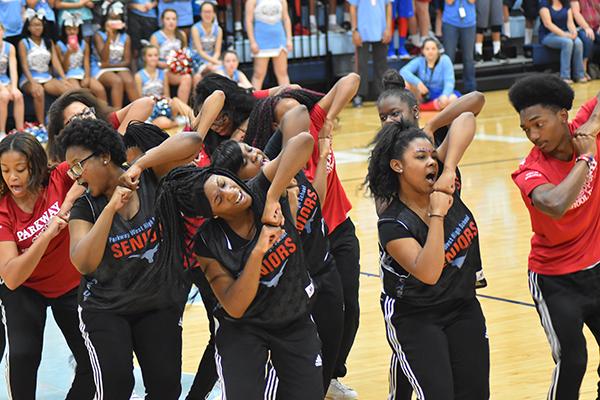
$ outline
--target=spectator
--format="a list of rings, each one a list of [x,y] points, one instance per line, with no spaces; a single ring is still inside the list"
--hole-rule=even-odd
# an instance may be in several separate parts
[[[207,67],[212,70],[217,66],[221,65],[220,57],[223,38],[223,32],[216,20],[216,8],[214,4],[208,1],[201,3],[201,20],[194,25],[191,30],[191,38],[190,45],[199,56],[202,64],[198,72],[194,77],[194,85],[201,80],[201,76],[200,72]]]
[[[476,15],[475,0],[445,0],[445,5],[442,18],[443,24],[443,40],[445,52],[453,63],[455,62],[455,57],[459,40],[462,51],[463,73],[463,92],[476,91],[475,68],[473,56],[474,51],[476,28]]]
[[[327,29],[329,32],[340,33],[346,32],[337,22],[337,17],[336,13],[337,5],[337,0],[328,0],[328,25]],[[310,34],[316,34],[318,30],[318,26],[316,14],[316,0],[309,0],[309,18]]]
[[[578,36],[571,9],[568,0],[541,0],[539,13],[541,21],[539,29],[539,35],[540,43],[550,48],[560,49],[561,53],[560,68],[560,75],[563,80],[568,83],[572,83],[572,77],[579,82],[586,82],[589,80],[585,75],[583,64],[583,44],[581,40]]]
[[[56,19],[54,11],[54,0],[26,0],[26,4],[27,8],[31,8],[35,11],[43,10],[45,18],[45,27],[46,33],[53,41],[57,40],[57,33]]]
[[[170,86],[177,86],[177,97],[186,104],[188,102],[192,87],[192,76],[188,73],[176,73],[171,71],[167,62],[167,58],[172,51],[177,51],[185,48],[188,41],[185,32],[177,28],[178,15],[174,9],[165,9],[161,16],[162,29],[152,34],[150,42],[159,49],[159,60],[158,67],[167,74],[168,82],[166,86],[168,95],[170,98]]]
[[[150,39],[150,35],[158,30],[157,12],[156,10],[158,3],[156,0],[130,0],[128,3],[128,23],[129,27],[128,32],[130,36],[132,45],[133,64],[135,65],[140,53],[139,49],[143,48],[141,41]]]
[[[353,100],[353,107],[361,107],[363,100],[368,94],[369,83],[368,74],[368,66],[369,56],[372,52],[373,63],[375,72],[374,80],[378,90],[375,96],[379,95],[383,75],[387,68],[387,45],[391,42],[392,0],[349,0],[350,7],[353,43],[356,47],[356,58],[358,66],[358,73],[361,78],[358,93]]]
[[[239,64],[239,60],[236,52],[232,50],[228,50],[224,52],[223,58],[223,62],[221,66],[217,67],[215,72],[221,75],[225,76],[230,79],[237,83],[240,87],[245,88],[251,88],[252,86],[250,82],[246,76],[242,71],[238,70]]]
[[[80,33],[85,39],[92,37],[94,33],[93,22],[93,15],[91,10],[94,6],[93,0],[54,0],[54,9],[59,10],[58,15],[58,24],[60,27],[64,26],[64,22],[65,14],[68,13],[71,15],[78,15],[82,22],[81,26],[79,27]]]
[[[434,38],[428,38],[423,42],[422,51],[423,55],[413,59],[400,70],[400,73],[406,82],[409,90],[415,94],[415,96],[419,101],[421,110],[425,111],[440,110],[444,108],[459,97],[460,93],[454,90],[455,79],[453,66],[452,62],[448,56],[444,54],[440,54],[439,44]]]
[[[253,87],[257,90],[261,90],[266,74],[269,60],[273,59],[273,68],[279,85],[285,85],[290,83],[287,67],[288,52],[292,51],[291,23],[288,11],[287,0],[247,0],[245,5],[246,15],[246,27],[252,53],[254,58],[252,82]]]
[[[112,106],[119,109],[123,107],[123,97],[126,90],[130,103],[139,97],[130,68],[131,61],[131,41],[125,30],[125,25],[123,21],[124,5],[118,1],[109,6],[103,19],[102,30],[97,32],[94,37],[94,47],[92,59],[92,75],[102,83],[106,89],[110,89]]]
[[[23,38],[19,44],[19,57],[22,70],[22,75],[19,81],[19,87],[27,94],[32,96],[37,120],[41,125],[45,123],[45,92],[53,96],[58,96],[68,89],[64,72],[52,41],[46,32],[44,12],[42,10],[36,11],[28,8],[25,14],[26,20],[23,27]],[[58,76],[61,80],[56,79],[50,72],[50,63]]]
[[[23,21],[22,16],[24,9],[22,0],[6,0],[4,1],[0,1],[0,21],[4,26],[4,40],[16,47],[18,46],[23,28]]]
[[[177,22],[177,27],[185,32],[188,38],[190,34],[190,29],[193,24],[193,13],[192,4],[190,0],[158,0],[158,15],[162,15],[166,9],[171,9],[176,11],[178,17]]]
[[[484,32],[490,27],[492,34],[493,54],[493,58],[499,61],[507,60],[507,57],[501,52],[501,30],[503,22],[503,9],[502,0],[477,0],[476,4],[477,24],[474,61],[478,62],[483,60],[483,44]]]
[[[405,46],[408,32],[408,26],[409,18],[413,17],[414,15],[412,0],[397,0],[392,3],[393,10],[392,14],[393,14],[392,26],[391,28],[392,32],[389,46],[388,47],[388,58],[393,59],[399,57],[402,59],[407,59],[411,57]],[[396,49],[394,42],[393,33],[396,25],[398,29],[398,45]]]
[[[6,134],[6,124],[8,113],[8,102],[13,101],[13,113],[15,124],[15,128],[19,131],[23,130],[24,124],[24,106],[23,97],[17,86],[18,81],[17,70],[17,59],[15,47],[6,41],[2,41],[0,52],[0,141]],[[0,22],[0,37],[3,37],[5,31],[4,27]]]
[[[90,47],[82,37],[80,28],[83,22],[78,14],[74,15],[67,11],[61,14],[63,25],[61,31],[60,39],[57,43],[57,55],[60,60],[68,80],[72,87],[77,88],[82,87],[90,89],[95,96],[103,101],[107,100],[106,93],[101,83],[91,76],[90,59]]]
[[[594,9],[586,10],[585,17],[583,16],[581,8],[580,1],[576,0],[571,0],[570,4],[573,14],[574,20],[579,27],[578,32],[578,36],[581,40],[583,44],[583,62],[585,75],[588,80],[592,80],[588,72],[588,61],[593,58],[594,50],[594,43],[596,39],[596,33],[598,29],[594,30],[588,22],[590,17],[590,22],[594,17]],[[600,11],[600,2],[596,1],[595,4]],[[599,17],[597,13],[595,17]],[[596,24],[599,24],[596,19]]]

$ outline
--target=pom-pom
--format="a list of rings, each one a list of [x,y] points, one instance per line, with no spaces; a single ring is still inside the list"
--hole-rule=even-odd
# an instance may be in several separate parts
[[[186,49],[180,49],[176,51],[171,51],[167,59],[167,62],[171,71],[171,72],[182,75],[191,74],[192,72],[192,58],[189,51]]]

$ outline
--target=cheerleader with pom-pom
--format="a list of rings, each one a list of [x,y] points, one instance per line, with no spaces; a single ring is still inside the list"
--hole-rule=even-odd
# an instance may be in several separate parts
[[[182,117],[189,121],[193,116],[193,111],[180,99],[176,97],[172,99],[169,98],[169,74],[165,71],[159,68],[159,51],[156,46],[150,45],[141,50],[144,62],[144,68],[136,74],[135,79],[138,91],[144,96],[151,96],[155,98],[156,102],[152,113],[148,120],[162,129],[170,129],[179,126],[178,117]]]

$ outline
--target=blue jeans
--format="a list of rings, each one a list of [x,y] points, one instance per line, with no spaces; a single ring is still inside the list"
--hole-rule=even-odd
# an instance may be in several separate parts
[[[579,37],[572,39],[559,36],[553,33],[549,33],[543,38],[542,43],[545,46],[556,49],[560,49],[560,76],[564,79],[571,79],[571,72],[573,73],[573,79],[578,80],[584,78],[583,55],[583,43]],[[573,70],[571,71],[571,65]]]
[[[463,28],[444,23],[442,27],[443,31],[443,41],[445,52],[454,63],[457,46],[460,39],[460,46],[462,50],[463,66],[463,92],[466,93],[476,90],[474,55],[474,49],[476,29],[475,25],[471,27]]]
[[[581,41],[582,41],[583,45],[583,59],[589,59],[593,56],[594,40],[587,37],[584,29],[579,28],[578,31],[578,36]]]

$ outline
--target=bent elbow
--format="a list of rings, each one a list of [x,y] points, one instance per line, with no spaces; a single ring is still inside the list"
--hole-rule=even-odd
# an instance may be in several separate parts
[[[13,291],[17,289],[23,283],[11,277],[3,277],[3,280],[5,285],[9,290]]]
[[[441,276],[441,270],[439,273],[435,274],[426,274],[428,275],[422,277],[421,281],[426,284],[432,286],[437,284]]]

